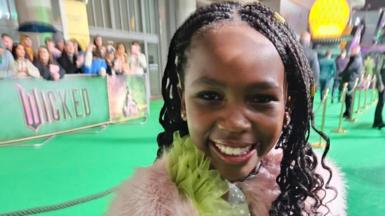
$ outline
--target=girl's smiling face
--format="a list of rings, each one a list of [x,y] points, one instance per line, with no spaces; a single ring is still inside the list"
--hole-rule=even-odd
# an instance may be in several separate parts
[[[25,56],[25,49],[23,45],[19,44],[18,46],[17,44],[16,50],[16,54],[17,58],[23,59]]]
[[[38,53],[39,56],[41,61],[42,61],[43,64],[48,64],[49,60],[49,53],[47,49],[45,48],[39,48]]]
[[[231,181],[241,180],[247,176],[256,166],[262,157],[272,149],[279,139],[283,126],[286,98],[286,92],[284,74],[284,67],[280,57],[273,44],[261,34],[245,24],[233,23],[227,23],[217,28],[206,29],[203,33],[193,37],[190,49],[188,53],[188,61],[185,69],[184,88],[182,92],[182,112],[186,112],[187,121],[189,133],[195,145],[204,152],[211,160],[213,165],[221,174],[225,178]]]

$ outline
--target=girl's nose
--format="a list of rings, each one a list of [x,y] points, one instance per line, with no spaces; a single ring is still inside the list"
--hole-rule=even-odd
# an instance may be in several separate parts
[[[217,125],[218,129],[225,130],[229,132],[243,132],[251,128],[252,125],[250,121],[246,116],[241,109],[242,108],[236,108],[232,109],[229,109],[226,113],[225,111],[220,121],[218,121]]]

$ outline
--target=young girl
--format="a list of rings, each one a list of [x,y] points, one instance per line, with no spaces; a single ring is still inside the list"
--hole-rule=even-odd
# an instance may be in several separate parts
[[[38,69],[40,73],[40,74],[44,79],[49,80],[56,81],[64,77],[65,72],[63,68],[54,61],[52,56],[49,52],[48,48],[43,46],[39,47],[38,51],[34,64]]]
[[[93,75],[106,76],[106,74],[107,64],[105,59],[99,55],[92,55],[96,53],[92,51],[95,49],[95,45],[91,44],[90,44],[87,49],[85,53],[85,62],[83,66],[83,72],[86,74]]]
[[[130,68],[132,70],[132,74],[143,75],[144,73],[144,71],[147,67],[147,63],[145,55],[141,52],[141,48],[139,42],[135,41],[131,43],[131,49],[128,62],[129,62]]]
[[[316,156],[308,142],[313,101],[310,91],[313,80],[309,66],[303,51],[281,16],[259,3],[245,5],[227,2],[213,4],[197,10],[176,32],[171,41],[168,59],[162,83],[162,91],[165,103],[160,114],[160,121],[164,129],[158,136],[159,158],[151,167],[138,170],[134,176],[120,187],[109,211],[109,215],[250,215],[256,216],[277,215],[345,215],[344,189],[337,169],[327,165],[325,157],[329,147],[329,142],[322,157]]]
[[[25,58],[25,54],[26,52],[25,47],[21,44],[16,44],[13,48],[12,53],[14,57],[15,61],[14,63],[14,67],[16,71],[16,77],[18,78],[31,77],[40,78],[40,74],[38,69],[31,63],[29,59]]]
[[[126,48],[124,44],[124,43],[121,42],[116,45],[115,59],[114,64],[115,64],[114,68],[118,75],[119,74],[130,74],[131,70],[130,72],[129,61],[128,56],[126,52]]]
[[[103,45],[103,40],[101,36],[99,35],[97,35],[94,39],[93,42],[94,46],[95,46],[92,55],[93,53],[93,57],[104,58],[105,53],[106,51],[106,49]]]

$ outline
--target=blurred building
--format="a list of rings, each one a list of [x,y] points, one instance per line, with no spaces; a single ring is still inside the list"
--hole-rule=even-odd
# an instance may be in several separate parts
[[[176,21],[175,9],[179,6],[175,1],[155,0],[65,0],[0,0],[0,33],[9,33],[14,39],[14,41],[18,41],[22,33],[18,32],[17,29],[20,23],[31,21],[38,21],[50,23],[56,27],[63,35],[65,39],[75,38],[79,40],[85,49],[94,36],[99,35],[103,37],[103,41],[106,45],[118,42],[124,42],[128,51],[132,41],[139,41],[148,60],[151,85],[151,94],[154,96],[160,96],[161,71],[167,50],[167,42],[171,34],[175,29]],[[51,34],[25,33],[32,37],[35,48],[44,43],[44,38],[53,36]]]

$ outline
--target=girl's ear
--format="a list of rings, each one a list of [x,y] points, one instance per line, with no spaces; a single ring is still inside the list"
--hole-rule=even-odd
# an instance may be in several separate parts
[[[293,108],[294,101],[292,97],[291,96],[287,96],[285,103],[285,111],[291,111],[292,106]],[[289,114],[291,114],[290,112]]]
[[[185,106],[186,108],[184,94],[182,89],[178,87],[178,94],[180,98],[181,104],[181,111],[180,109],[181,113],[180,114],[182,119],[185,121],[187,120],[186,115],[186,111]]]
[[[285,106],[284,121],[283,127],[285,128],[290,124],[291,120],[291,108],[293,104],[293,101],[290,95],[289,97],[288,95]]]
[[[284,121],[283,128],[287,128],[289,125],[291,121],[290,112],[289,111],[285,111],[284,117]]]

